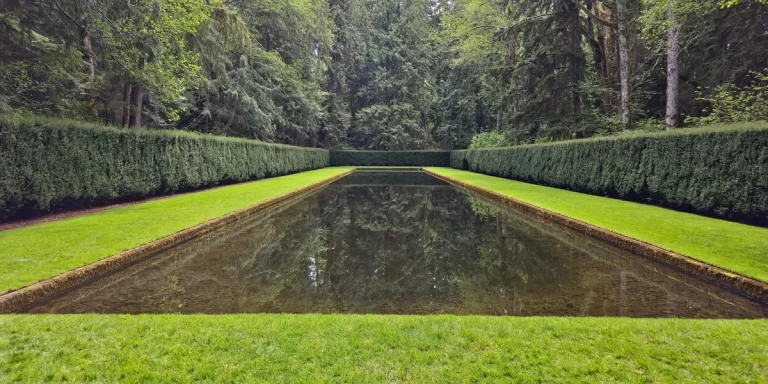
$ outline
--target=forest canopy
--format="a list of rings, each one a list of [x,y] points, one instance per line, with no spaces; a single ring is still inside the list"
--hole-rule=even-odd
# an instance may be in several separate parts
[[[60,117],[130,128],[178,129],[313,147],[388,150],[439,148],[468,148],[477,134],[475,145],[506,145],[675,128],[721,122],[768,119],[768,3],[758,0],[277,0],[0,0],[0,114]]]

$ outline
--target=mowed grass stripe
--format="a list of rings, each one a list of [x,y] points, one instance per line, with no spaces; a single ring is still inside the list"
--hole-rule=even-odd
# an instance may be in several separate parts
[[[15,382],[335,382],[366,383],[393,382],[588,382],[759,382],[768,380],[768,336],[765,320],[703,320],[603,318],[528,318],[465,316],[299,315],[241,315],[0,315],[0,381]]]
[[[606,229],[634,239],[685,255],[710,264],[757,279],[768,282],[768,228],[757,227],[643,204],[575,192],[449,168],[427,167],[432,172],[502,194],[509,197]]]
[[[55,221],[0,232],[0,293],[23,287],[118,253],[128,250],[257,203],[335,176],[347,171],[352,167],[332,167],[234,185],[116,208]]]

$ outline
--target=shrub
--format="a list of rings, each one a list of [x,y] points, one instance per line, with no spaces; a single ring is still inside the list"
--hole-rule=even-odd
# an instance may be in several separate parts
[[[469,147],[471,149],[483,148],[490,147],[502,147],[509,146],[512,144],[505,135],[499,132],[490,131],[488,132],[482,132],[477,134],[473,136],[472,141]]]
[[[262,143],[257,141],[195,134],[181,131],[156,131],[115,129],[62,120],[21,119],[0,118],[0,220],[21,213],[35,213],[65,207],[90,205],[180,191],[288,174],[327,166],[329,162],[328,151],[323,150]]]
[[[492,175],[577,191],[657,204],[679,209],[736,220],[768,225],[768,123],[755,123],[736,126],[691,129],[626,137],[604,138],[502,148],[453,151],[451,158],[451,166]]]
[[[446,167],[450,165],[450,151],[426,150],[428,151],[330,151],[330,164],[333,166],[439,166]]]
[[[762,72],[749,72],[754,78],[750,84],[744,87],[740,87],[727,83],[714,88],[708,96],[703,96],[700,89],[698,99],[707,103],[711,106],[702,111],[709,114],[704,117],[690,117],[686,119],[686,123],[698,125],[717,123],[740,122],[763,120],[768,120],[768,68]]]

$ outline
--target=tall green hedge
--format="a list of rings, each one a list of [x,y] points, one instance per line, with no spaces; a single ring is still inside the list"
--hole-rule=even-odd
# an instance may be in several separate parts
[[[666,134],[585,140],[548,144],[456,151],[451,155],[451,167],[582,192],[657,204],[707,215],[760,224],[768,224],[768,123],[749,126],[686,130]]]
[[[177,131],[128,130],[95,126],[72,121],[0,118],[0,220],[21,213],[36,213],[69,206],[82,206],[167,193],[287,174],[329,166],[329,153],[324,150],[270,144],[249,140],[200,135]]]
[[[333,166],[437,166],[446,167],[450,166],[451,151],[427,150],[422,151],[330,151],[330,164]]]

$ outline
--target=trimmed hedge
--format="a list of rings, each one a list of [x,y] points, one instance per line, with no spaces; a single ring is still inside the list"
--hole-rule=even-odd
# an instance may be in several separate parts
[[[130,130],[102,127],[71,121],[57,120],[0,118],[0,219],[26,213],[37,213],[60,208],[75,207],[125,200],[288,174],[329,166],[329,153],[324,150],[263,143],[257,141],[195,134],[181,131]]]
[[[431,166],[446,167],[450,166],[451,151],[427,150],[422,151],[330,151],[330,164],[333,166]]]
[[[593,194],[651,203],[702,214],[764,225],[768,223],[768,124],[761,123],[734,127],[681,130],[664,134],[571,141],[559,143],[457,151],[452,153],[450,166],[496,176]]]

